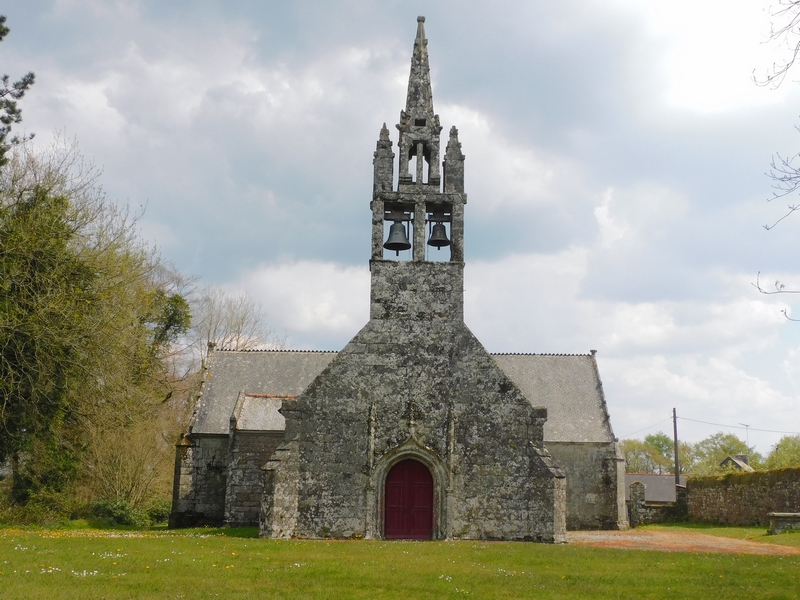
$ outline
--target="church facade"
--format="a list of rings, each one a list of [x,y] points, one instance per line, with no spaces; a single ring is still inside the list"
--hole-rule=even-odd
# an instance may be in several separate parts
[[[370,320],[339,353],[274,351],[236,352],[214,349],[190,430],[178,445],[171,525],[224,524],[259,524],[261,536],[324,538],[496,539],[564,542],[567,528],[625,528],[624,463],[612,431],[593,352],[587,355],[490,355],[466,326],[463,318],[464,222],[467,197],[464,191],[464,159],[456,128],[451,128],[441,163],[439,118],[433,109],[424,18],[418,18],[406,104],[400,116],[397,158],[387,128],[383,125],[374,155],[370,276]],[[394,184],[395,157],[399,168]],[[444,251],[448,260],[435,260]]]

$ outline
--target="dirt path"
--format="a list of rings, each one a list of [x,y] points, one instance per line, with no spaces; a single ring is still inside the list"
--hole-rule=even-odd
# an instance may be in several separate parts
[[[630,531],[590,531],[568,532],[568,542],[575,545],[610,548],[638,549],[664,551],[721,553],[770,555],[800,555],[800,548],[760,542],[715,536],[687,531],[679,531],[628,530]]]

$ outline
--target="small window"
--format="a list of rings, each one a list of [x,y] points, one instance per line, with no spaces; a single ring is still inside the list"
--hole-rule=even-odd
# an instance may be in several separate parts
[[[426,119],[415,119],[415,126],[425,126],[426,124]]]

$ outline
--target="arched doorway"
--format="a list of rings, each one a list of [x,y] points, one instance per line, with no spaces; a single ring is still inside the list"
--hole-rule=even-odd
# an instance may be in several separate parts
[[[384,537],[395,539],[432,539],[433,523],[433,478],[427,467],[416,460],[408,459],[397,464],[388,473],[385,484],[384,525]]]

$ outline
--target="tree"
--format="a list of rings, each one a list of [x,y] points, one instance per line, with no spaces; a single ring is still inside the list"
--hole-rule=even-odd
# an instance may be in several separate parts
[[[763,78],[754,77],[755,82],[760,85],[769,85],[777,87],[782,83],[786,75],[793,66],[800,54],[800,0],[777,0],[771,9],[770,14],[772,20],[770,24],[770,39],[784,46],[788,51],[788,58],[775,62]]]
[[[762,78],[754,75],[753,79],[757,85],[777,87],[781,85],[789,71],[793,68],[800,54],[800,0],[778,0],[771,9],[770,39],[777,42],[788,51],[787,58],[775,62]],[[776,153],[773,157],[767,175],[772,179],[774,191],[771,200],[788,196],[800,189],[800,154],[786,156]],[[770,225],[764,225],[765,230],[771,229],[800,208],[800,203],[788,204],[786,213]],[[776,281],[776,290],[763,293],[781,293],[787,291]],[[760,291],[764,291],[757,285]]]
[[[701,475],[720,473],[725,470],[719,464],[728,456],[734,457],[739,454],[747,455],[751,466],[756,469],[761,465],[762,457],[752,448],[747,446],[744,442],[734,435],[729,433],[718,432],[693,445],[698,458],[693,473]]]
[[[693,444],[686,442],[679,441],[678,445],[679,455],[679,473],[685,475],[691,474],[695,472],[697,461],[698,463],[697,453]],[[674,474],[674,465],[671,470]]]
[[[268,324],[264,308],[243,293],[233,294],[227,292],[219,286],[209,285],[202,288],[193,303],[194,324],[193,329],[193,342],[202,364],[205,364],[209,344],[221,349],[230,350],[247,350],[259,348],[276,349],[285,347],[285,339],[278,336]]]
[[[674,472],[674,446],[673,439],[662,432],[647,435],[643,441],[652,447],[664,458],[665,464],[669,465],[667,468],[667,472]]]
[[[0,463],[9,458],[13,469],[12,499],[19,504],[59,495],[77,482],[94,480],[98,471],[88,457],[115,446],[107,443],[109,431],[121,439],[155,420],[170,384],[161,360],[173,342],[188,330],[190,318],[187,301],[161,282],[158,254],[138,240],[134,217],[108,201],[97,182],[98,170],[84,163],[75,144],[58,137],[50,149],[37,153],[27,145],[18,145],[9,153],[9,162],[0,172],[0,430]]]
[[[22,118],[21,113],[17,103],[25,94],[35,80],[34,72],[29,72],[17,81],[12,83],[8,75],[2,75],[2,86],[0,90],[0,167],[8,163],[6,154],[11,147],[22,142],[26,138],[8,137],[14,124],[20,123]],[[11,30],[5,25],[6,17],[0,14],[0,42]],[[32,134],[26,139],[32,139]]]
[[[645,441],[635,440],[628,439],[621,442],[623,452],[626,459],[626,471],[630,473],[653,474],[661,474],[669,472],[670,462],[654,447]]]
[[[765,462],[766,469],[773,469],[795,467],[800,467],[800,436],[796,435],[792,436],[787,435],[781,438],[777,444],[772,449]]]

